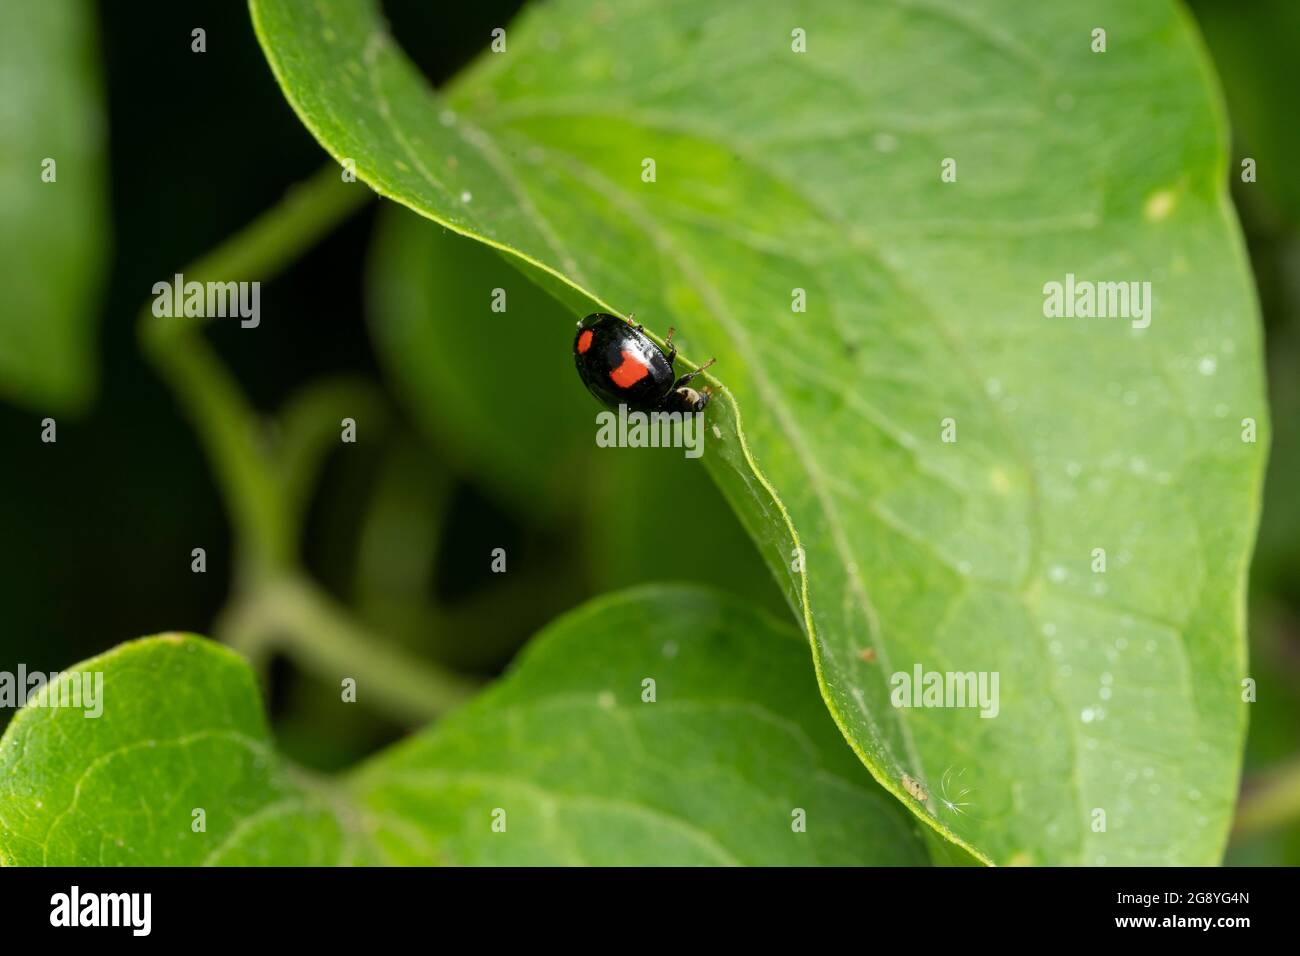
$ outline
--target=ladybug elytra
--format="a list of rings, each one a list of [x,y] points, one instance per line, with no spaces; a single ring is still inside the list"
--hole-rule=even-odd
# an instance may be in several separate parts
[[[692,413],[700,411],[708,404],[711,396],[707,388],[698,391],[690,387],[690,382],[713,363],[714,359],[679,378],[674,378],[673,364],[677,350],[672,344],[673,329],[669,329],[666,343],[669,348],[667,354],[645,334],[643,327],[608,313],[594,313],[579,321],[573,347],[576,367],[583,382],[595,397],[611,406],[626,404],[630,410]]]

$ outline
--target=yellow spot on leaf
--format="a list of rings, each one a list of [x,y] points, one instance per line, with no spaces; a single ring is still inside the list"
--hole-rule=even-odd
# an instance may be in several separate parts
[[[1160,221],[1166,218],[1173,209],[1176,203],[1176,195],[1172,189],[1165,189],[1153,193],[1147,200],[1144,206],[1143,214],[1148,221]]]

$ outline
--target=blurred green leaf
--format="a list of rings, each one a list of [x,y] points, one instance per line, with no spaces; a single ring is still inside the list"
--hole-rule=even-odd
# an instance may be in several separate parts
[[[697,462],[684,461],[677,450],[603,448],[584,486],[583,510],[587,532],[588,575],[598,593],[651,581],[682,577],[725,590],[773,613],[789,615],[790,609],[757,551],[723,497]]]
[[[306,127],[377,190],[454,230],[511,253],[576,310],[598,302],[662,330],[673,323],[687,361],[715,355],[726,390],[710,408],[706,464],[803,615],[829,708],[856,751],[884,786],[939,831],[997,863],[1213,863],[1221,857],[1235,796],[1245,727],[1243,593],[1267,442],[1258,323],[1243,252],[1224,188],[1226,137],[1209,67],[1183,10],[1172,2],[1029,6],[1004,0],[938,7],[823,3],[792,16],[787,4],[556,2],[533,8],[507,30],[507,52],[485,54],[440,103],[385,30],[376,5],[366,0],[323,0],[308,11],[285,0],[252,0],[254,23],[274,73]],[[890,675],[915,668],[1000,674],[1001,708],[995,721],[963,708],[892,708]],[[1127,319],[1044,318],[1044,283],[1067,279],[1153,283],[1152,325],[1135,329]],[[942,800],[951,774],[978,793],[971,813],[955,813]],[[1099,23],[1111,38],[1106,54],[1089,49]],[[956,182],[940,181],[943,159],[959,162]],[[1106,574],[1093,573],[1096,547],[1110,555]],[[1242,442],[1242,420],[1254,420],[1259,441]],[[913,800],[908,781],[919,781],[931,799]],[[794,51],[794,30],[805,31],[807,54]],[[791,312],[800,289],[809,311]]]
[[[1239,186],[1238,196],[1273,222],[1284,222],[1293,227],[1300,222],[1300,177],[1295,176],[1295,157],[1300,154],[1300,125],[1293,121],[1297,92],[1296,61],[1300,51],[1300,5],[1292,0],[1253,0],[1248,5],[1220,0],[1190,0],[1222,80],[1233,126],[1234,152],[1231,175],[1239,184],[1243,157],[1256,160],[1256,182]]]
[[[390,209],[382,216],[372,244],[367,282],[370,329],[386,371],[417,423],[439,449],[447,449],[461,473],[471,475],[521,510],[551,520],[571,506],[594,440],[593,409],[583,390],[573,388],[576,378],[568,356],[573,330],[554,300],[492,250],[439,229],[401,209]],[[506,312],[492,311],[496,289]]]
[[[525,537],[519,542],[496,540],[490,518],[486,527],[471,498],[468,516],[457,513],[465,505],[439,459],[413,435],[405,434],[381,457],[378,475],[368,492],[349,590],[353,609],[372,630],[457,670],[497,674],[523,642],[541,626],[588,596],[578,575],[573,573],[579,543],[569,537]],[[475,567],[492,583],[444,590],[448,566],[472,580]],[[492,546],[509,543],[507,573],[491,574]],[[456,537],[455,524],[468,519],[476,529],[473,546]]]
[[[0,285],[4,290],[4,305],[0,312],[0,395],[40,411],[76,410],[91,397],[95,381],[94,348],[98,288],[107,251],[107,222],[105,120],[101,94],[94,11],[88,0],[44,0],[38,3],[11,2],[0,5],[0,249]]]
[[[627,592],[586,605],[537,636],[508,677],[458,713],[335,780],[312,779],[286,765],[272,749],[251,671],[234,653],[195,637],[172,635],[129,643],[64,673],[103,672],[103,714],[94,720],[74,708],[29,707],[21,710],[0,742],[0,861],[10,864],[305,864],[361,862],[417,864],[920,864],[926,856],[915,822],[869,780],[825,713],[807,662],[807,649],[793,629],[731,600],[695,588],[659,587]],[[205,810],[206,831],[193,832],[194,810]]]

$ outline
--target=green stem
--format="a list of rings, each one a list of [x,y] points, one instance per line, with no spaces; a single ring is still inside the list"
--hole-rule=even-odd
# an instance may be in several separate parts
[[[268,587],[255,604],[262,651],[279,647],[289,650],[297,661],[333,683],[349,677],[356,680],[358,702],[383,712],[403,723],[421,724],[467,702],[482,687],[479,681],[455,675],[434,665],[412,657],[355,621],[344,608],[310,582],[297,578],[285,578]]]
[[[1234,840],[1247,839],[1300,819],[1300,759],[1254,778],[1244,788],[1238,807],[1233,832]]]
[[[277,458],[278,482],[283,491],[285,508],[291,535],[297,537],[323,462],[331,450],[340,448],[341,420],[350,417],[357,422],[361,441],[371,441],[384,436],[388,425],[388,409],[381,394],[373,384],[364,380],[336,378],[305,385],[289,400],[279,414],[280,433]]]
[[[255,573],[289,567],[294,548],[289,509],[285,507],[261,433],[261,421],[200,333],[204,319],[180,315],[155,316],[150,305],[141,312],[138,328],[143,349],[186,408],[206,448],[234,526],[237,544]],[[338,168],[330,165],[310,180],[290,191],[278,205],[182,272],[185,281],[267,281],[373,195],[360,183],[342,183]]]
[[[233,525],[238,550],[236,596],[217,621],[217,631],[261,668],[274,648],[284,646],[301,663],[330,679],[356,678],[359,699],[404,721],[424,721],[466,701],[479,684],[412,657],[355,623],[347,611],[298,574],[296,551],[299,525],[311,482],[343,409],[378,423],[383,417],[382,404],[364,384],[334,382],[307,389],[286,408],[283,447],[273,448],[263,433],[262,421],[202,335],[203,318],[182,315],[158,316],[147,306],[140,316],[138,330],[142,346],[192,419],[214,470]],[[183,282],[268,281],[373,195],[363,184],[342,182],[338,168],[330,165],[236,235],[183,271]]]

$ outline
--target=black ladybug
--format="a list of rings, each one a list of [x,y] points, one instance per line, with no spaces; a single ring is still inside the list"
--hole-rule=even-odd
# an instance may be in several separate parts
[[[592,394],[608,405],[626,404],[631,411],[699,412],[708,404],[711,392],[706,388],[698,392],[688,384],[706,368],[713,364],[714,359],[675,380],[673,366],[676,350],[671,341],[674,330],[670,328],[666,341],[670,351],[666,354],[645,333],[642,326],[607,313],[594,313],[579,321],[573,347],[576,367],[582,380]]]

